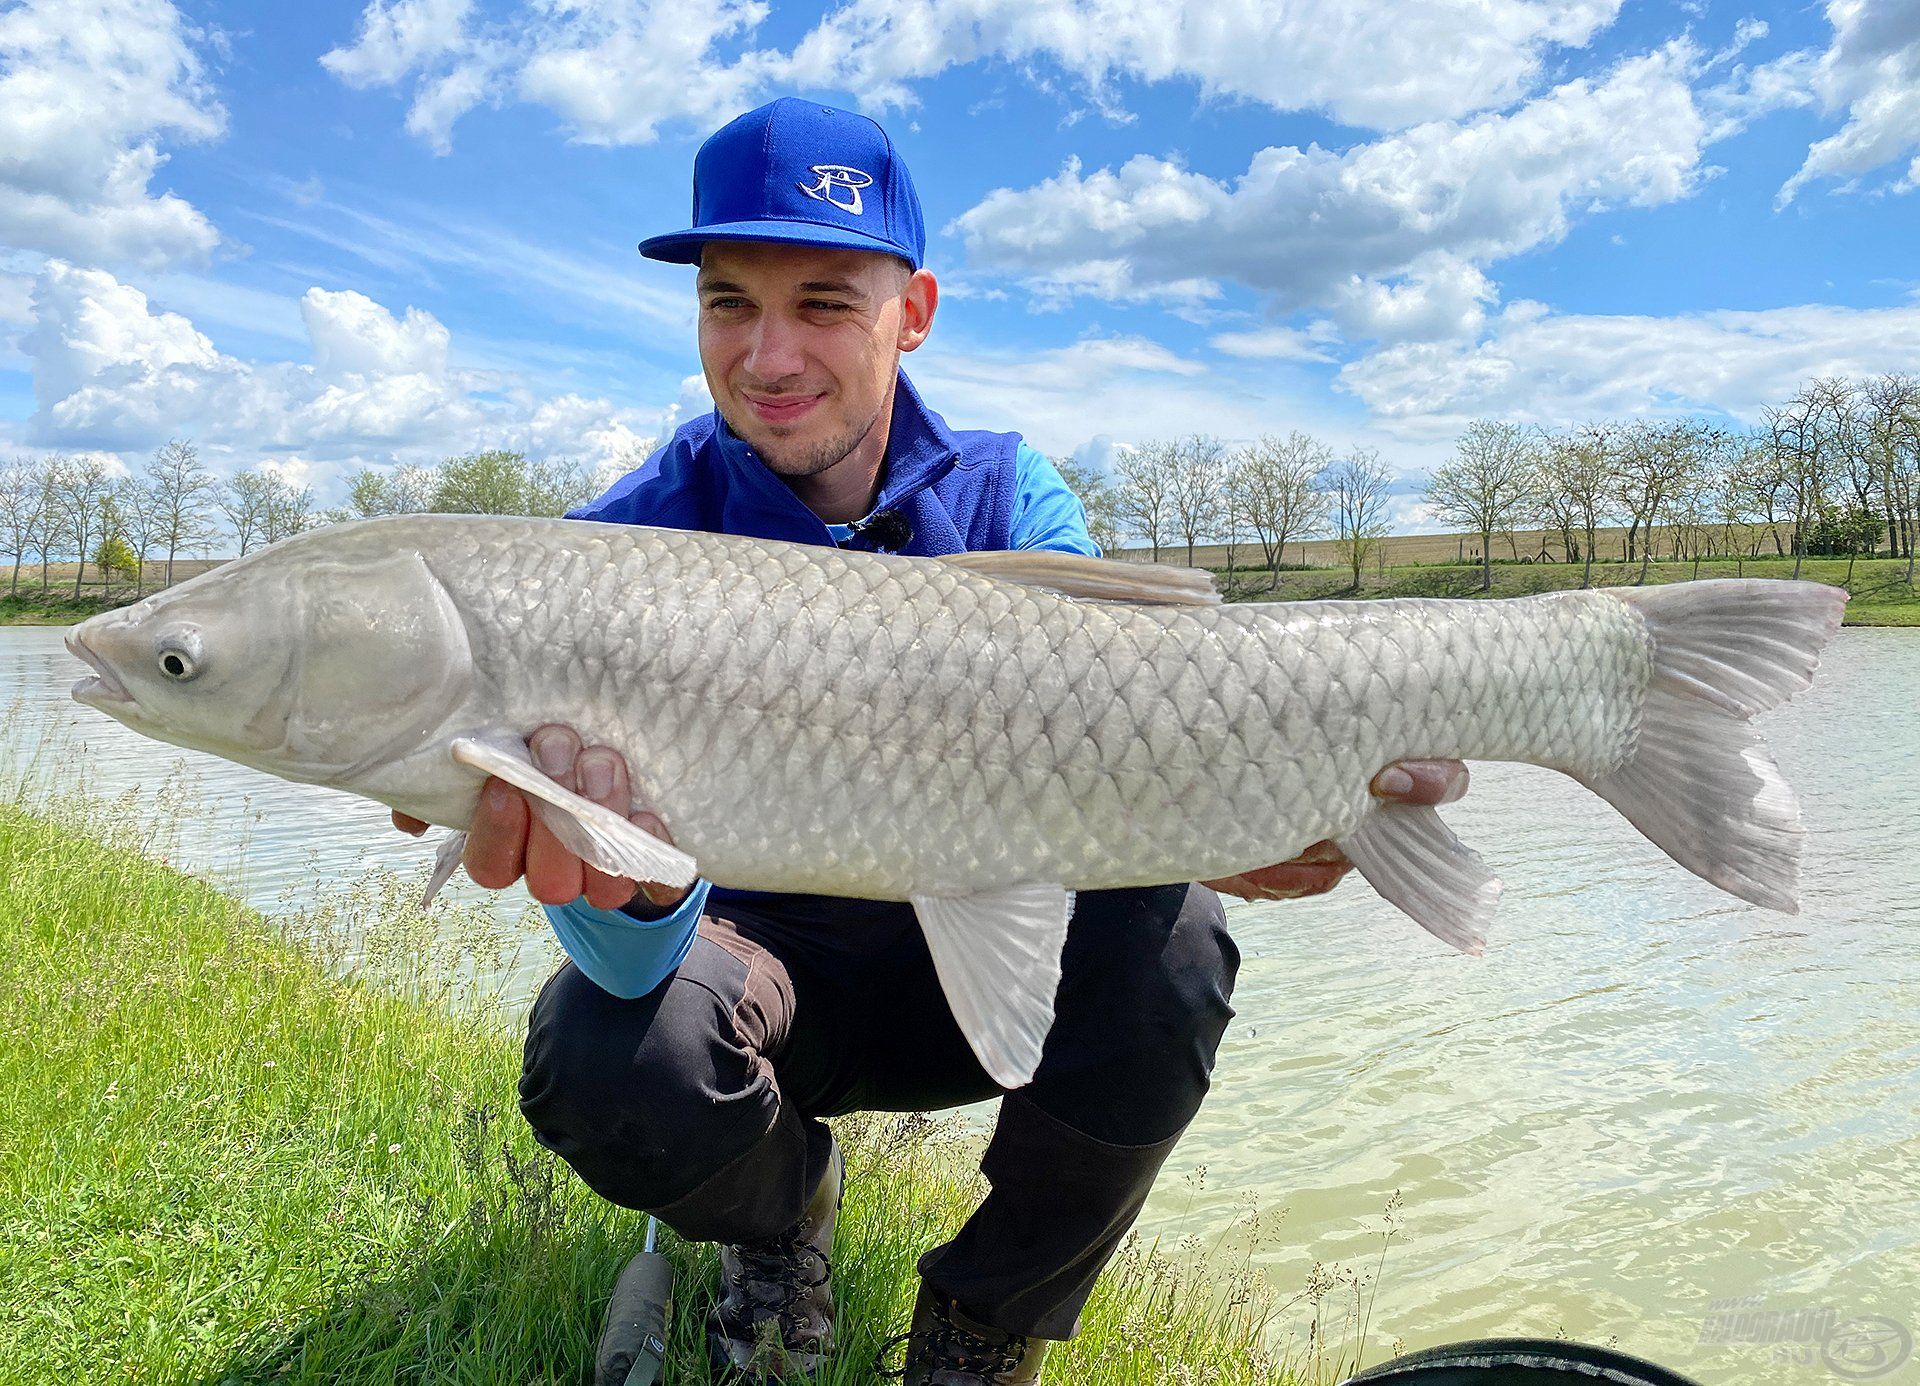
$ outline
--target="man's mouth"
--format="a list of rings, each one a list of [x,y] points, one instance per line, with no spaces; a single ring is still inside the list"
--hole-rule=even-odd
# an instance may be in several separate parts
[[[71,688],[71,695],[78,701],[95,705],[106,702],[130,704],[134,701],[116,675],[79,637],[77,631],[70,631],[63,640],[68,651],[95,671],[96,676],[81,679]]]
[[[771,424],[785,424],[794,422],[805,416],[824,398],[824,394],[767,396],[748,394],[744,396],[758,419]]]

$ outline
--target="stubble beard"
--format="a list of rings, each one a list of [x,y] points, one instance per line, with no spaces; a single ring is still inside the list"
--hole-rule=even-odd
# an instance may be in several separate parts
[[[817,476],[845,459],[866,439],[880,418],[877,410],[873,418],[837,437],[815,444],[791,442],[775,434],[764,444],[754,444],[761,460],[776,474],[784,478],[796,479]]]

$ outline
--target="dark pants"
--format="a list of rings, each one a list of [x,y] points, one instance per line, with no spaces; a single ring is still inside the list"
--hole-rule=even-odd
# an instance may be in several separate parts
[[[532,1010],[519,1098],[536,1135],[607,1200],[653,1213],[685,1238],[736,1243],[768,1237],[796,1223],[828,1165],[831,1136],[819,1118],[860,1110],[932,1111],[999,1095],[953,1021],[911,906],[805,897],[763,897],[750,904],[715,904],[678,972],[644,998],[623,1001],[600,989],[568,962],[545,984]],[[1185,885],[1079,894],[1069,929],[1054,1022],[1033,1082],[1005,1098],[981,1166],[992,1191],[955,1237],[920,1259],[921,1276],[976,1318],[1001,1330],[1054,1340],[1070,1337],[1095,1280],[1136,1218],[1156,1175],[1205,1095],[1239,959],[1212,890]]]

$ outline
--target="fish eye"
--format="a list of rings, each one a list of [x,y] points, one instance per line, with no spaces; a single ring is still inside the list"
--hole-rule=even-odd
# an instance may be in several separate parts
[[[158,663],[161,673],[170,680],[176,682],[187,682],[198,676],[200,660],[197,640],[175,636],[168,639],[161,644],[158,653]]]

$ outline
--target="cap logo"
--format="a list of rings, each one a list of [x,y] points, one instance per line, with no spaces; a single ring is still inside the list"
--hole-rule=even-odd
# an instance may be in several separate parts
[[[815,165],[808,170],[819,180],[814,186],[796,182],[796,188],[810,197],[827,202],[855,215],[863,215],[863,204],[860,190],[871,185],[874,179],[868,173],[848,166],[832,165]],[[836,194],[836,189],[845,191],[847,201],[843,201]]]

